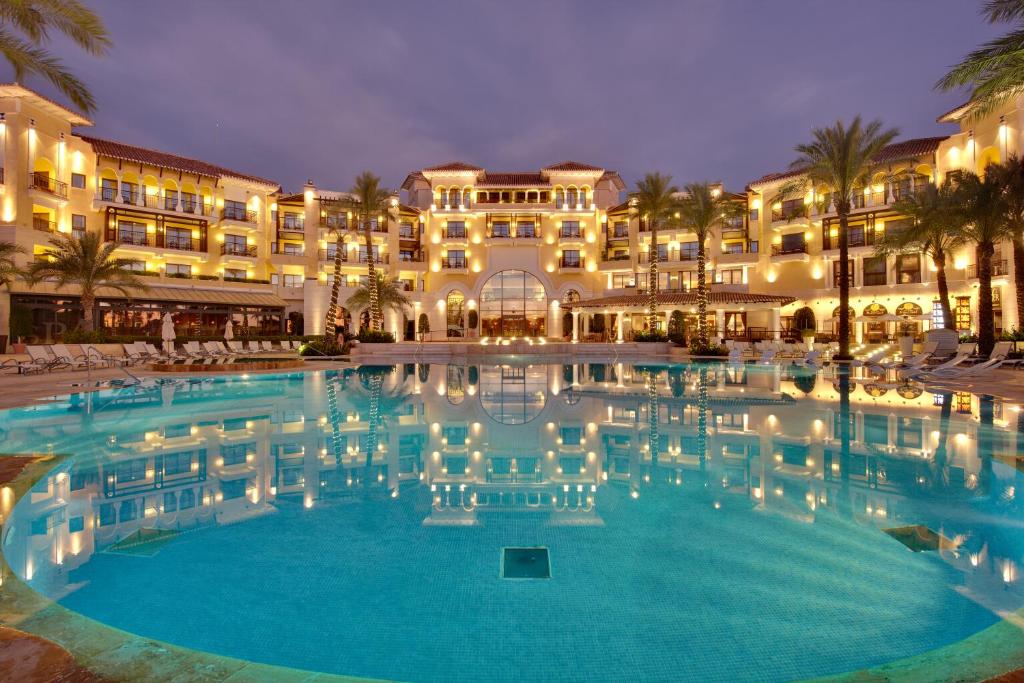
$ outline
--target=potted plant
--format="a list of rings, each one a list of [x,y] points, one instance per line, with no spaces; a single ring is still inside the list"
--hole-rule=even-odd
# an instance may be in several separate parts
[[[815,338],[815,334],[816,320],[813,311],[808,307],[804,307],[797,310],[794,315],[794,325],[800,334],[808,350],[812,350]]]
[[[801,329],[801,336],[803,341],[807,347],[808,351],[813,350],[815,339],[815,330],[812,328]]]

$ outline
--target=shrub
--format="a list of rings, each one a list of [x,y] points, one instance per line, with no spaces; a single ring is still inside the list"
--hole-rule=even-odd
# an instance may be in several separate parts
[[[690,354],[698,356],[728,356],[729,351],[725,346],[709,343],[705,345],[695,343],[690,346]]]
[[[394,343],[395,341],[394,336],[389,332],[385,331],[361,330],[357,338],[360,343]]]
[[[346,355],[348,352],[348,343],[341,345],[335,341],[322,337],[318,337],[310,340],[303,344],[299,350],[299,355],[304,357],[333,356]]]
[[[961,335],[959,339],[960,343],[978,343],[978,336],[974,334],[968,334],[966,335]]]
[[[686,336],[684,330],[672,330],[668,335],[668,339],[672,342],[679,346],[686,346]]]
[[[642,342],[646,343],[653,342],[664,342],[668,340],[668,338],[665,333],[659,330],[652,330],[650,331],[638,331],[634,333],[633,338],[634,342]]]
[[[66,344],[96,344],[107,343],[108,337],[105,331],[101,330],[85,331],[80,329],[66,330],[61,336],[62,342]]]

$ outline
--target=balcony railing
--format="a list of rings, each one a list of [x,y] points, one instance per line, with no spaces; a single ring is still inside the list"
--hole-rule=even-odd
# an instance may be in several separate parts
[[[322,262],[332,262],[335,260],[336,252],[339,250],[333,249],[318,249],[318,259]],[[347,252],[345,249],[341,249],[341,261],[343,262],[347,261]]]
[[[442,239],[466,239],[467,233],[464,228],[452,229],[446,227],[442,229]]]
[[[1008,264],[1007,260],[993,260],[991,263],[991,273],[992,277],[1008,276]],[[969,279],[974,279],[978,278],[977,263],[973,264],[969,264],[966,269],[966,277]]]
[[[399,261],[402,262],[420,263],[424,262],[424,257],[422,253],[414,253],[410,254],[405,252],[399,252]]]
[[[602,261],[629,261],[631,257],[629,253],[610,253],[604,252],[602,255]]]
[[[885,234],[872,229],[848,230],[848,247],[852,248],[857,247],[872,246],[878,243]],[[823,250],[839,249],[839,235],[833,236],[829,233],[823,234]]]
[[[254,211],[230,207],[224,207],[221,212],[221,218],[227,220],[231,220],[248,223],[257,223],[257,213]]]
[[[771,218],[771,222],[788,221],[800,218],[805,218],[808,214],[807,206],[801,200],[799,204],[789,205],[785,204],[778,209],[772,209]]]
[[[280,221],[280,230],[285,231],[300,232],[305,230],[305,220],[304,216],[286,216]]]
[[[404,227],[399,229],[399,240],[411,240],[418,241],[419,237],[419,232],[413,229]]]
[[[225,255],[250,257],[255,258],[257,255],[257,249],[256,245],[242,245],[227,243],[222,243],[220,249],[220,253],[223,257]]]
[[[513,236],[510,229],[506,228],[504,230],[500,229],[496,230],[488,230],[486,234],[488,239],[512,239]]]
[[[276,254],[294,256],[304,256],[304,245],[298,244],[289,244],[274,242],[271,245],[271,253]]]
[[[558,234],[560,239],[574,239],[579,240],[584,238],[584,231],[580,228],[564,228],[560,227]]]
[[[558,264],[559,268],[568,269],[576,269],[583,268],[585,264],[585,260],[583,256],[575,257],[567,257],[563,255],[563,256],[559,258]]]
[[[148,234],[134,231],[121,231],[114,228],[107,230],[106,237],[107,241],[134,246],[153,246],[149,240]]]
[[[67,184],[52,177],[48,173],[42,172],[32,172],[29,188],[43,191],[62,198],[67,198],[68,194],[68,188]]]
[[[346,216],[333,215],[329,214],[328,215],[320,217],[319,223],[320,227],[324,227],[334,230],[342,230],[347,229],[348,222]]]
[[[201,250],[201,240],[189,237],[176,236],[172,235],[167,235],[164,239],[164,247],[166,248],[193,252]]]
[[[57,232],[57,223],[46,218],[34,216],[32,225],[34,230],[51,233]]]
[[[794,254],[807,254],[807,243],[797,245],[789,245],[773,244],[771,248],[771,256],[780,256]]]
[[[442,269],[465,269],[467,266],[467,262],[465,257],[444,257],[441,262]]]

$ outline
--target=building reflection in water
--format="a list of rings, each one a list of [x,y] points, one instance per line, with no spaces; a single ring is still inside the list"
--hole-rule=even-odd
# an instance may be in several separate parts
[[[180,530],[242,522],[286,505],[310,507],[362,496],[424,501],[424,525],[477,525],[494,511],[545,517],[551,525],[603,525],[600,496],[620,492],[642,506],[647,491],[701,497],[711,509],[738,506],[806,523],[830,514],[882,529],[930,522],[947,541],[941,557],[964,573],[964,591],[983,603],[1000,590],[1000,607],[1017,588],[1019,555],[990,523],[967,527],[928,513],[943,505],[984,502],[999,515],[1018,516],[1019,469],[1012,466],[1024,431],[1019,407],[968,394],[932,393],[898,381],[773,367],[578,364],[424,365],[373,366],[337,372],[197,381],[143,391],[87,396],[0,414],[7,451],[75,454],[33,487],[13,518],[13,492],[0,490],[0,514],[11,521],[2,550],[13,571],[59,596],[70,570],[143,528]]]

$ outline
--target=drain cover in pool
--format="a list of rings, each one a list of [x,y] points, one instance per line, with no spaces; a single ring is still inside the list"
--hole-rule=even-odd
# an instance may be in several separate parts
[[[521,548],[508,548],[503,548],[501,563],[501,577],[507,579],[550,579],[550,566],[548,549],[543,547]]]

